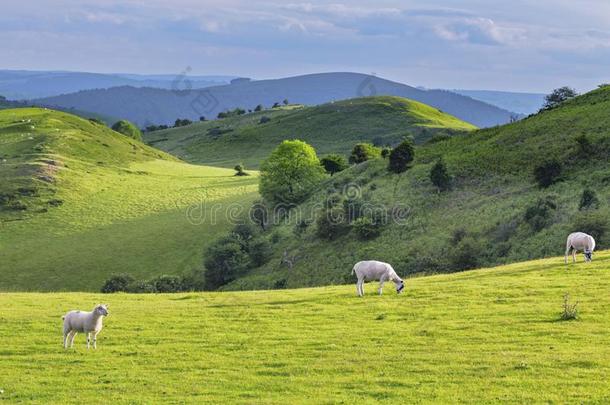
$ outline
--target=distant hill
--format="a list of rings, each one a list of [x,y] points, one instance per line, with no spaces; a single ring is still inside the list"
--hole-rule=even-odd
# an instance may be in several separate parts
[[[355,143],[363,141],[383,145],[394,145],[407,135],[412,135],[419,144],[440,133],[451,135],[475,129],[476,127],[424,104],[403,98],[390,96],[376,96],[329,103],[313,107],[294,105],[266,110],[213,121],[198,122],[188,126],[146,133],[145,140],[148,144],[173,154],[189,162],[217,166],[232,167],[241,161],[249,168],[256,168],[282,140],[298,138],[312,144],[320,154],[335,152],[347,155]]]
[[[179,73],[175,75],[159,75],[109,74],[78,72],[6,70],[0,70],[0,94],[10,99],[32,99],[60,95],[90,89],[105,89],[120,86],[147,87],[169,89],[202,88],[210,86],[229,83],[233,76],[191,76],[188,72],[184,75]]]
[[[65,113],[37,108],[0,110],[0,274],[0,290],[97,290],[111,274],[129,271],[144,277],[172,273],[185,273],[201,267],[202,248],[229,227],[225,217],[205,226],[197,226],[186,215],[190,206],[201,208],[197,213],[206,214],[204,204],[224,205],[239,202],[246,204],[256,196],[257,175],[234,177],[234,170],[189,165],[165,153],[113,131],[105,126]]]
[[[416,147],[416,158],[412,168],[399,175],[387,172],[388,161],[380,158],[354,166],[329,178],[309,200],[298,207],[290,218],[262,234],[274,245],[274,254],[267,264],[251,270],[250,274],[227,285],[227,289],[288,288],[351,282],[350,267],[359,260],[374,259],[390,262],[400,274],[448,272],[564,254],[566,236],[571,232],[582,231],[595,235],[599,251],[610,246],[610,173],[607,168],[610,150],[610,86],[575,98],[556,108],[504,126],[473,131],[468,134]],[[325,215],[320,207],[334,206],[333,218],[339,218],[337,211],[345,217],[363,215],[385,224],[371,231],[372,226],[361,228],[344,220],[333,228],[334,238],[327,239],[329,224],[321,229],[319,219]],[[430,179],[430,171],[439,159],[443,159],[453,181],[451,190],[439,192]],[[558,161],[560,170],[556,183],[541,189],[534,176],[535,169],[550,161]],[[585,208],[580,207],[584,189],[594,190],[598,203]],[[292,261],[290,267],[281,261],[286,256]]]
[[[526,115],[532,114],[538,112],[544,103],[545,94],[535,93],[526,93],[510,92],[487,90],[451,90],[454,92],[460,94],[494,105],[503,109]]]
[[[213,119],[220,112],[239,107],[252,110],[258,103],[268,107],[287,98],[292,103],[307,105],[317,105],[329,102],[365,96],[388,95],[407,98],[427,104],[479,127],[487,127],[508,123],[514,113],[468,97],[444,90],[423,90],[369,75],[354,73],[322,73],[271,80],[249,81],[238,81],[231,85],[214,86],[201,90],[186,90],[178,91],[148,88],[137,88],[130,86],[117,87],[101,90],[87,90],[54,97],[43,98],[36,101],[49,106],[72,107],[82,110],[97,112],[128,119],[143,126],[148,124],[173,123],[176,118],[187,118],[197,121],[201,115]]]

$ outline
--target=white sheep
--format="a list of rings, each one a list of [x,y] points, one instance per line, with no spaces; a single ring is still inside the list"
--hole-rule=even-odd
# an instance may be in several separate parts
[[[61,318],[64,320],[63,327],[63,341],[64,349],[68,348],[68,338],[70,342],[70,347],[73,347],[74,338],[78,332],[87,333],[87,350],[90,346],[91,334],[93,334],[93,348],[96,349],[96,337],[102,329],[102,319],[109,314],[107,304],[101,304],[96,306],[91,312],[85,312],[77,310],[71,311]]]
[[[573,262],[576,263],[576,251],[583,251],[585,258],[585,262],[592,262],[592,254],[594,250],[596,245],[595,241],[593,237],[585,233],[581,232],[576,232],[570,234],[567,239],[566,245],[565,260],[565,264],[569,263],[568,262],[568,254],[572,251]]]
[[[382,293],[384,281],[393,281],[396,286],[396,290],[398,294],[402,293],[404,286],[404,282],[396,273],[390,264],[378,261],[373,260],[369,261],[361,261],[355,264],[352,270],[352,274],[355,273],[358,279],[357,284],[357,293],[360,297],[364,295],[364,280],[380,280],[380,285],[378,291],[380,296]]]

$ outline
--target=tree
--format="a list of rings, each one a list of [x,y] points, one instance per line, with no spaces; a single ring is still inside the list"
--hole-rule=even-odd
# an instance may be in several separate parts
[[[179,118],[175,120],[174,127],[179,127],[186,126],[192,124],[192,121],[188,119],[181,119]]]
[[[112,125],[112,130],[113,130],[133,139],[140,141],[142,141],[142,135],[140,129],[136,126],[130,122],[126,120],[121,120],[116,122],[116,123]]]
[[[568,100],[577,96],[579,94],[575,90],[569,87],[565,86],[560,88],[555,89],[551,94],[545,96],[545,104],[543,105],[543,109],[548,110],[556,107],[562,103]]]
[[[242,163],[235,165],[234,169],[236,172],[235,176],[246,176],[250,175],[245,171],[245,169]]]
[[[373,145],[369,143],[357,143],[354,147],[349,158],[349,164],[358,164],[371,159],[377,158],[381,156],[381,150]]]
[[[283,102],[284,105],[289,105],[289,100],[288,99],[284,99]]]
[[[222,239],[208,248],[204,262],[206,270],[204,274],[204,288],[207,290],[213,290],[236,279],[240,275],[244,273],[248,267],[249,261],[247,253],[243,251],[242,246],[238,241],[238,237],[230,236]]]
[[[264,124],[271,121],[271,120],[272,119],[267,116],[262,116],[259,121],[259,124]]]
[[[554,159],[546,162],[539,166],[534,169],[534,175],[537,182],[541,188],[546,188],[558,181],[560,177],[562,169],[560,162]]]
[[[273,108],[279,108],[280,106],[281,105],[277,102],[275,102],[272,107]]]
[[[599,208],[599,200],[595,191],[591,189],[585,188],[582,193],[579,205],[579,210],[595,209]]]
[[[204,122],[202,121],[206,121],[206,120],[205,116],[200,116],[199,119],[199,121]]]
[[[262,111],[264,108],[262,104],[258,104],[255,108],[254,111],[257,112]]]
[[[450,189],[452,179],[444,162],[441,158],[436,163],[431,169],[430,174],[430,178],[433,184],[437,187],[439,191],[445,191]]]
[[[330,174],[331,176],[336,173],[344,170],[348,168],[348,164],[346,160],[342,155],[338,154],[329,154],[321,159],[320,161],[326,172]]]
[[[401,173],[407,170],[410,166],[414,158],[415,154],[414,148],[412,142],[408,140],[405,140],[392,150],[389,156],[389,161],[388,170],[395,173]]]
[[[261,165],[259,191],[264,198],[272,202],[295,203],[300,202],[312,192],[325,177],[324,171],[313,147],[300,140],[284,140]]]

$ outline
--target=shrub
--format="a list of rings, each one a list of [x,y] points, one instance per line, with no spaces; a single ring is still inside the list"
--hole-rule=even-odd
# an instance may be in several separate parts
[[[188,119],[181,119],[179,118],[175,120],[174,127],[178,127],[187,126],[193,123],[192,122],[192,121]]]
[[[349,164],[358,164],[371,159],[377,158],[381,156],[381,150],[371,144],[367,143],[357,143],[354,147],[349,158]]]
[[[297,223],[294,228],[294,233],[297,237],[301,235],[307,230],[311,223],[309,220],[302,219],[297,222]]]
[[[578,155],[584,158],[588,157],[590,155],[594,152],[594,148],[591,142],[588,137],[584,134],[581,134],[575,138],[575,140],[577,144],[577,151]]]
[[[258,238],[251,242],[249,248],[249,256],[252,263],[255,267],[259,267],[266,263],[271,259],[273,252],[271,245],[268,241],[262,238]]]
[[[344,219],[344,215],[343,211],[336,208],[332,209],[329,209],[323,212],[317,219],[317,235],[321,238],[329,240],[334,240],[346,231],[347,228]]]
[[[151,284],[154,285],[156,291],[160,293],[174,293],[183,291],[182,277],[177,276],[167,275],[162,275],[150,281]]]
[[[329,154],[321,159],[320,162],[324,168],[331,176],[336,173],[344,170],[348,168],[348,163],[342,155],[338,154]]]
[[[96,118],[89,118],[88,120],[93,123],[96,124],[106,126],[105,122],[100,119]]]
[[[571,304],[570,301],[570,295],[566,293],[563,299],[563,309],[560,315],[560,319],[564,321],[572,320],[576,320],[579,314],[577,308],[578,302]]]
[[[430,178],[432,182],[437,188],[440,191],[450,190],[451,186],[452,179],[444,162],[441,158],[431,169],[430,174]]]
[[[115,131],[138,141],[142,141],[142,135],[140,129],[130,122],[126,120],[120,120],[113,124],[111,128]]]
[[[246,243],[252,239],[256,236],[256,230],[252,224],[246,222],[242,224],[236,224],[231,233],[235,236],[241,241],[245,241]]]
[[[408,140],[405,140],[390,152],[388,170],[395,173],[401,173],[407,170],[410,166],[414,158],[415,154],[414,148],[412,142]]]
[[[535,178],[538,184],[542,188],[546,188],[555,183],[559,180],[562,171],[562,167],[560,162],[556,160],[550,160],[535,168],[534,173]]]
[[[122,274],[113,275],[107,280],[106,280],[101,290],[102,293],[126,292],[130,284],[134,282],[135,279],[129,274],[124,273]]]
[[[262,116],[259,121],[259,124],[263,124],[267,123],[271,121],[271,118],[267,116]]]
[[[477,239],[471,236],[466,236],[452,248],[449,259],[451,268],[454,270],[460,271],[472,269],[479,267],[482,262],[482,254],[484,250],[482,243]]]
[[[527,208],[524,215],[525,221],[531,226],[533,230],[537,232],[549,225],[552,217],[552,213],[557,207],[554,197],[548,195],[547,197],[539,199],[535,204]]]
[[[579,205],[579,210],[595,209],[599,208],[599,200],[595,191],[588,188],[585,188],[582,193]]]
[[[213,290],[234,280],[240,275],[244,273],[249,263],[248,255],[243,251],[242,246],[235,238],[229,237],[222,239],[208,248],[204,262],[205,269],[204,278],[204,289],[209,290]]]
[[[254,109],[255,112],[258,112],[263,110],[264,108],[262,104],[258,104]]]
[[[381,157],[384,159],[388,158],[392,150],[391,148],[387,147],[383,147],[381,150]]]
[[[381,223],[377,222],[373,220],[368,216],[364,216],[359,218],[353,222],[353,226],[356,233],[360,240],[369,240],[377,237],[380,235],[382,226]]]

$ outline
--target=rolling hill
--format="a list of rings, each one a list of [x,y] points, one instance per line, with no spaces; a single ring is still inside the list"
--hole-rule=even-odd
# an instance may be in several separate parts
[[[242,80],[229,85],[215,86],[200,90],[170,90],[125,86],[96,90],[87,90],[59,96],[37,99],[37,103],[65,108],[72,108],[126,118],[143,126],[151,124],[171,124],[178,118],[187,118],[198,121],[200,116],[215,118],[218,113],[236,108],[253,109],[258,103],[268,107],[287,98],[292,104],[315,105],[358,97],[380,95],[397,96],[407,98],[427,104],[479,127],[489,127],[509,122],[513,113],[468,97],[444,90],[424,90],[368,75],[353,73],[323,73],[278,79],[252,81]]]
[[[355,143],[363,141],[384,145],[395,145],[406,135],[413,135],[418,143],[425,142],[436,134],[456,134],[475,129],[475,127],[427,105],[397,97],[377,96],[335,102],[313,107],[291,106],[276,108],[212,121],[198,122],[188,126],[146,133],[145,142],[192,163],[229,167],[241,162],[251,168],[256,168],[282,140],[299,138],[313,145],[319,154],[334,153],[348,154]],[[262,122],[264,116],[269,122]]]
[[[182,74],[170,75],[103,74],[99,73],[52,71],[0,70],[0,95],[13,99],[30,99],[53,96],[91,89],[105,89],[120,86],[148,87],[168,89],[179,88],[202,88],[215,85],[227,84],[234,77],[228,76],[197,76],[191,75],[183,76]]]
[[[455,274],[408,279],[405,293],[397,296],[389,287],[382,297],[374,295],[375,285],[367,285],[365,298],[356,298],[354,285],[283,291],[164,294],[153,295],[60,293],[56,294],[0,293],[1,320],[0,339],[2,362],[0,369],[0,401],[36,403],[73,403],[75,391],[79,401],[89,403],[341,403],[607,403],[610,399],[610,315],[607,309],[610,305],[610,251],[599,252],[593,263],[575,265],[567,272],[560,257]],[[100,301],[110,303],[110,313],[98,338],[98,349],[86,352],[84,335],[77,335],[74,349],[65,352],[61,346],[61,315],[74,308],[88,309]],[[579,320],[560,321],[565,293],[578,304]],[[32,363],[50,365],[32,371]]]
[[[227,285],[225,289],[250,289],[289,288],[343,283],[350,279],[348,271],[356,261],[374,258],[392,263],[400,274],[448,272],[556,255],[564,252],[566,235],[577,230],[592,233],[597,239],[599,248],[610,247],[610,175],[608,171],[608,157],[610,153],[610,86],[573,99],[554,109],[506,126],[474,131],[466,135],[417,146],[415,163],[411,169],[400,175],[389,173],[386,168],[388,163],[382,159],[368,161],[337,174],[321,185],[318,192],[292,212],[291,216],[261,236],[272,242],[274,255],[266,265],[252,269],[249,274]],[[441,156],[453,178],[452,190],[440,192],[430,182],[430,170]],[[534,179],[534,170],[556,161],[561,169],[553,185],[542,189]],[[345,218],[364,216],[383,224],[376,228],[378,237],[358,233],[356,224]],[[332,207],[336,225],[331,235],[318,221],[326,215],[319,207]],[[597,203],[581,208],[584,189],[593,191]],[[284,257],[290,258],[293,266],[282,263]]]
[[[211,209],[219,209],[231,203],[244,203],[256,197],[256,173],[249,177],[233,177],[233,170],[189,165],[165,153],[119,134],[102,125],[66,113],[36,108],[0,110],[0,275],[0,290],[96,290],[110,274],[128,271],[143,276],[188,272],[201,266],[202,248],[228,227],[228,220],[223,215],[210,219]]]

